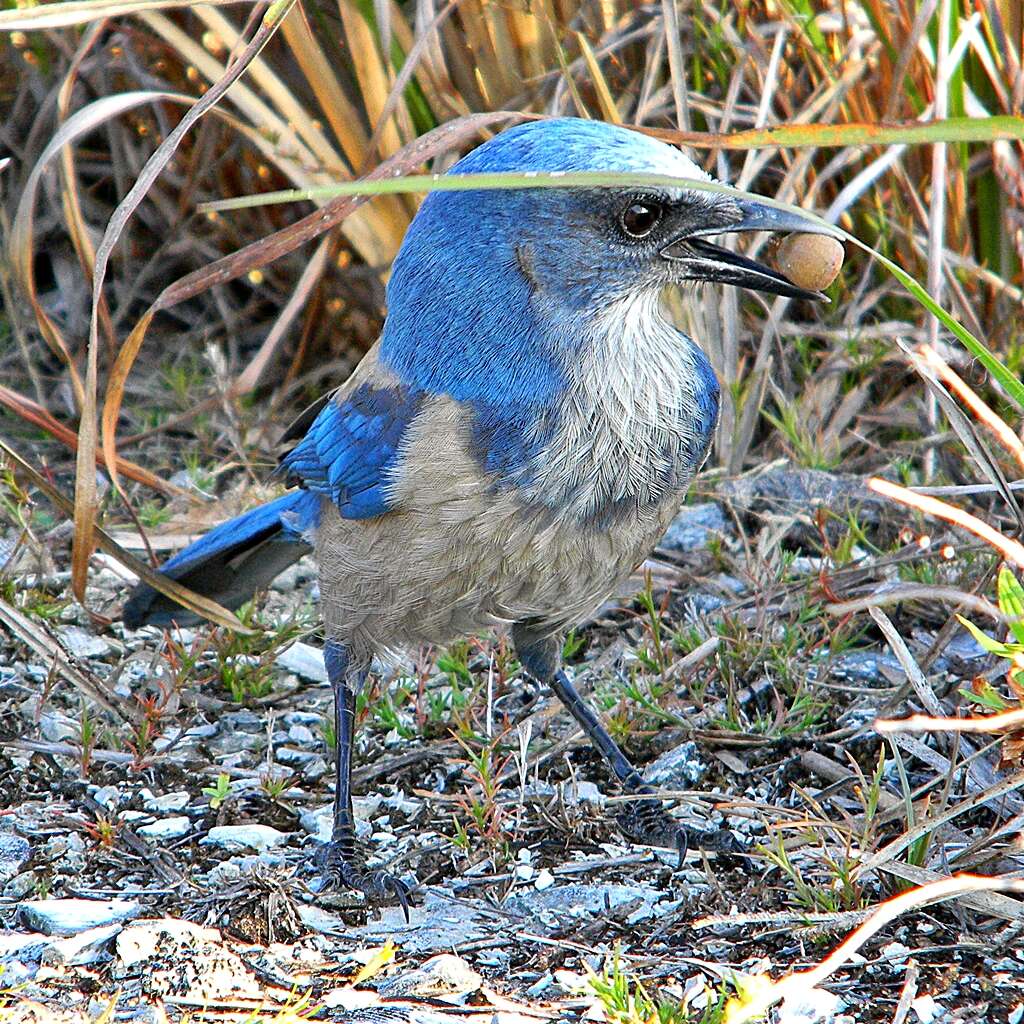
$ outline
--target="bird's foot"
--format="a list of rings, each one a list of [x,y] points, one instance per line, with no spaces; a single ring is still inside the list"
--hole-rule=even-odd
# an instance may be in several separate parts
[[[618,813],[615,820],[620,830],[626,838],[641,844],[677,850],[678,856],[677,870],[682,868],[687,850],[692,847],[710,852],[732,854],[743,852],[742,848],[730,831],[724,829],[716,830],[703,830],[688,826],[668,814],[657,794],[656,788],[646,784],[633,790],[634,795],[651,798],[631,801],[625,804],[624,810]]]
[[[382,870],[369,871],[356,854],[350,842],[334,840],[323,845],[314,856],[314,865],[318,870],[321,881],[317,891],[322,892],[347,887],[363,894],[369,905],[401,905],[408,924],[410,917],[409,910],[412,892],[408,884],[397,876]]]

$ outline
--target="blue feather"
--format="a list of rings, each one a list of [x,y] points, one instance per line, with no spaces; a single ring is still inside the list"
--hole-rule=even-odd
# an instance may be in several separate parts
[[[313,495],[303,491],[293,491],[271,502],[248,511],[216,527],[172,558],[161,567],[161,571],[176,578],[195,566],[230,548],[241,548],[257,539],[279,531],[301,544],[305,534],[314,529],[319,521],[319,503]]]
[[[371,383],[363,383],[344,398],[326,403],[303,438],[281,461],[282,467],[309,491],[329,497],[345,519],[360,519],[383,515],[392,508],[387,491],[403,435],[419,410],[425,396],[421,390],[394,386],[375,386]]]

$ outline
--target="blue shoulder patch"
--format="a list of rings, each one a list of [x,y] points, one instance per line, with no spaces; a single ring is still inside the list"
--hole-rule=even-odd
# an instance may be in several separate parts
[[[281,466],[305,488],[330,497],[345,519],[373,518],[391,510],[386,491],[392,467],[404,432],[419,410],[424,395],[398,386],[375,386],[365,382],[340,401],[330,401],[321,409],[301,441],[281,459]]]

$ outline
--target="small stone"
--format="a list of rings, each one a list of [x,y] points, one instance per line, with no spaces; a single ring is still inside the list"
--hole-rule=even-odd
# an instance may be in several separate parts
[[[778,1024],[834,1024],[836,1013],[845,1007],[845,1003],[838,995],[819,988],[812,988],[800,992],[795,998],[784,1000],[778,1011]]]
[[[279,746],[274,753],[274,757],[277,762],[287,766],[301,768],[310,764],[320,756],[312,751],[295,749],[291,747]]]
[[[299,641],[277,656],[274,663],[280,668],[314,682],[325,684],[329,681],[327,674],[322,651],[314,646]]]
[[[451,954],[442,954],[432,958],[416,969],[386,979],[378,985],[378,994],[386,999],[419,997],[420,998],[465,996],[477,991],[483,983],[482,977],[462,958]]]
[[[944,1011],[931,995],[925,994],[918,997],[911,1002],[911,1009],[916,1015],[918,1019],[923,1024],[929,1024],[934,1020]]]
[[[705,548],[712,537],[727,532],[728,522],[721,506],[713,502],[685,506],[680,510],[659,543],[659,546],[674,551],[687,552]]]
[[[0,883],[5,883],[15,877],[31,856],[31,847],[28,841],[20,836],[8,833],[0,833]]]
[[[542,891],[551,888],[555,883],[555,879],[551,872],[547,869],[541,869],[538,873],[533,885],[537,890]]]
[[[257,854],[236,855],[215,865],[207,874],[207,883],[213,887],[223,887],[247,876],[258,875],[264,878],[269,871],[285,866],[286,861],[283,855],[267,851]]]
[[[137,901],[121,900],[101,901],[75,898],[71,899],[50,899],[19,903],[18,908],[19,918],[30,928],[48,935],[74,935],[86,930],[125,921],[138,916],[142,908]]]
[[[109,943],[121,930],[121,924],[116,923],[88,929],[78,934],[51,942],[42,952],[41,963],[49,966],[72,965],[82,966],[110,959],[105,949]]]
[[[39,728],[41,736],[48,741],[56,743],[78,739],[80,734],[80,726],[78,722],[62,714],[48,712],[41,715],[39,721]]]
[[[101,637],[96,636],[77,626],[72,625],[59,628],[59,634],[65,647],[74,657],[82,659],[95,658],[102,658],[111,653],[111,645]]]
[[[685,788],[697,784],[707,772],[707,765],[698,755],[698,746],[692,741],[687,740],[678,746],[662,754],[646,767],[643,774],[646,781],[654,785],[676,788]]]
[[[210,829],[206,836],[201,839],[201,844],[216,847],[233,852],[249,849],[260,851],[278,846],[287,841],[288,836],[272,827],[256,823],[248,824],[216,826]]]
[[[15,875],[6,884],[3,889],[3,895],[5,899],[13,901],[20,901],[34,892],[38,884],[38,880],[34,871],[28,870]]]
[[[595,783],[583,780],[577,780],[570,783],[561,783],[563,796],[566,803],[570,806],[584,804],[599,807],[604,806],[606,797]]]
[[[515,877],[522,881],[529,881],[534,878],[535,870],[531,864],[525,863],[516,866],[514,873]]]
[[[300,814],[300,824],[304,830],[315,838],[317,842],[325,843],[330,840],[333,826],[333,805],[329,804],[322,807],[305,811]],[[353,801],[356,835],[361,841],[371,837],[372,827],[367,819],[379,805],[380,797],[373,798],[357,798]]]
[[[136,831],[139,835],[152,840],[164,840],[178,838],[185,836],[192,830],[192,824],[188,816],[176,816],[160,819],[138,827]]]
[[[313,745],[316,741],[316,737],[307,725],[297,724],[290,727],[288,731],[288,737],[291,742],[301,745]]]
[[[775,267],[797,287],[819,292],[830,286],[836,278],[842,266],[845,255],[844,247],[838,240],[828,235],[808,234],[792,234],[783,239],[776,254]]]
[[[98,803],[108,810],[115,810],[120,802],[121,796],[121,790],[116,785],[110,785],[97,788],[90,787],[93,798]]]
[[[189,804],[191,797],[187,791],[176,791],[156,796],[148,790],[143,790],[141,794],[143,798],[143,805],[147,811],[161,813],[184,810]]]

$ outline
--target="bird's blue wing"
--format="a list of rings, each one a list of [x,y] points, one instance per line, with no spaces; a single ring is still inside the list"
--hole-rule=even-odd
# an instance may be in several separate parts
[[[344,519],[374,518],[392,510],[388,489],[402,438],[421,406],[424,395],[394,380],[378,381],[369,379],[350,389],[344,389],[322,406],[298,444],[281,459],[282,469],[304,488],[330,497]]]

